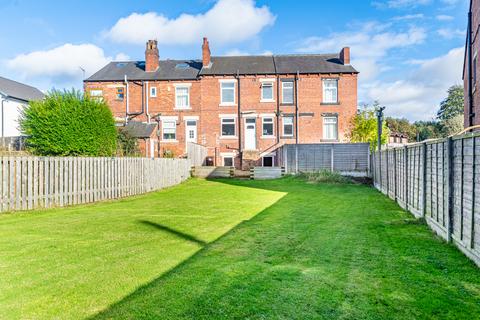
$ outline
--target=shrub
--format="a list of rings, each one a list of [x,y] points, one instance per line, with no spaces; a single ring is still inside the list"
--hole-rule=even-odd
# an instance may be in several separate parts
[[[300,173],[298,176],[299,178],[311,183],[334,183],[338,184],[345,183],[349,183],[353,182],[347,177],[343,176],[339,173],[334,171],[326,170],[319,170],[321,171]]]
[[[87,96],[83,96],[79,91],[72,90],[63,92],[57,91],[50,92],[43,101],[32,101],[22,112],[20,120],[20,129],[27,137],[27,148],[35,154],[47,156],[110,156],[115,154],[117,133],[112,113],[105,102],[91,99]]]
[[[128,131],[122,128],[119,128],[117,136],[117,155],[120,156],[139,156],[140,152],[138,146],[138,139],[134,137],[130,136],[132,135],[128,133]]]

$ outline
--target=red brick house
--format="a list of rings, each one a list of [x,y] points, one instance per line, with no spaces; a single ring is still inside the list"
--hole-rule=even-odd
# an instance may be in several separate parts
[[[145,61],[112,62],[86,80],[84,86],[86,93],[96,97],[104,97],[118,120],[142,131],[142,147],[146,156],[161,156],[168,152],[180,157],[185,155],[187,141],[205,145],[209,150],[210,162],[215,165],[232,165],[245,168],[255,164],[268,166],[276,164],[276,148],[285,143],[313,143],[346,141],[351,118],[355,115],[357,108],[357,72],[350,64],[350,49],[345,48],[337,54],[250,56],[211,56],[208,40],[204,38],[202,49],[202,60],[160,60],[156,41],[148,40],[145,55]]]
[[[478,48],[480,48],[480,41],[478,36],[478,32],[480,28],[480,0],[471,0],[468,16],[468,24],[465,49],[463,77],[464,83],[464,124],[465,128],[480,124],[480,95],[477,76],[479,74],[478,53]]]

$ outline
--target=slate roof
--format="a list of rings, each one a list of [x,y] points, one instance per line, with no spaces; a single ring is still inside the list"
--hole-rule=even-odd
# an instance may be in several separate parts
[[[155,129],[157,124],[155,123],[150,123],[150,124],[142,122],[136,121],[130,121],[125,125],[124,130],[126,130],[132,137],[139,138],[150,138]]]
[[[0,93],[6,96],[25,101],[40,100],[44,98],[44,94],[38,89],[28,85],[11,80],[6,78],[0,77]]]
[[[282,74],[293,74],[299,72],[300,74],[313,73],[359,73],[351,65],[343,65],[340,60],[338,54],[314,54],[310,55],[305,54],[301,55],[284,55],[262,56],[212,56],[212,65],[208,68],[202,68],[202,62],[199,60],[159,60],[159,69],[155,72],[144,72],[145,66],[143,61],[112,62],[84,81],[123,81],[126,74],[129,80],[196,80],[199,76],[218,75],[236,75],[237,71],[241,75]]]

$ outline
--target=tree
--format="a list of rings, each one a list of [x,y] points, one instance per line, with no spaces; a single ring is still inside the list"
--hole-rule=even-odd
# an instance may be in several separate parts
[[[404,118],[399,119],[395,118],[389,117],[385,119],[387,126],[391,132],[401,133],[407,135],[409,143],[410,142],[416,141],[417,130],[416,129],[408,120]]]
[[[412,125],[415,127],[419,137],[419,141],[423,141],[424,140],[441,138],[442,136],[441,128],[440,124],[436,121],[430,120],[432,121],[417,121]]]
[[[463,115],[464,111],[464,95],[463,86],[457,85],[453,85],[447,91],[448,95],[446,99],[441,102],[439,111],[437,113],[437,119],[441,122],[452,118],[458,115]]]
[[[63,92],[57,91],[50,92],[44,100],[31,102],[22,112],[20,120],[20,129],[27,137],[27,148],[35,154],[47,156],[110,156],[115,154],[117,134],[113,117],[109,108],[105,102],[91,99],[87,96],[83,96],[79,91],[72,90]]]
[[[458,133],[464,128],[464,119],[463,115],[457,115],[453,117],[442,121],[441,126],[441,130],[444,137],[446,137],[457,134]]]
[[[378,143],[378,135],[376,110],[379,106],[378,103],[375,103],[372,108],[365,104],[364,108],[358,111],[356,116],[352,119],[350,135],[350,140],[353,142],[366,142],[370,143],[371,150],[376,150]],[[384,144],[386,143],[389,135],[389,130],[387,126],[385,120],[383,123],[382,132],[381,143]]]

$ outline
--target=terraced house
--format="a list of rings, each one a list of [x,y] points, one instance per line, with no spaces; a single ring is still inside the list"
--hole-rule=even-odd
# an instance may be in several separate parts
[[[331,54],[254,56],[211,56],[208,39],[203,38],[202,60],[160,60],[156,40],[147,41],[144,61],[112,62],[84,81],[85,92],[93,97],[102,97],[107,101],[119,123],[124,124],[129,131],[141,140],[142,151],[148,156],[162,156],[169,153],[179,157],[185,155],[187,143],[192,142],[207,146],[209,153],[209,162],[213,165],[246,168],[253,165],[271,166],[276,164],[277,148],[286,143],[314,143],[347,141],[350,122],[357,109],[357,72],[350,64],[350,48],[343,48],[340,53]]]

